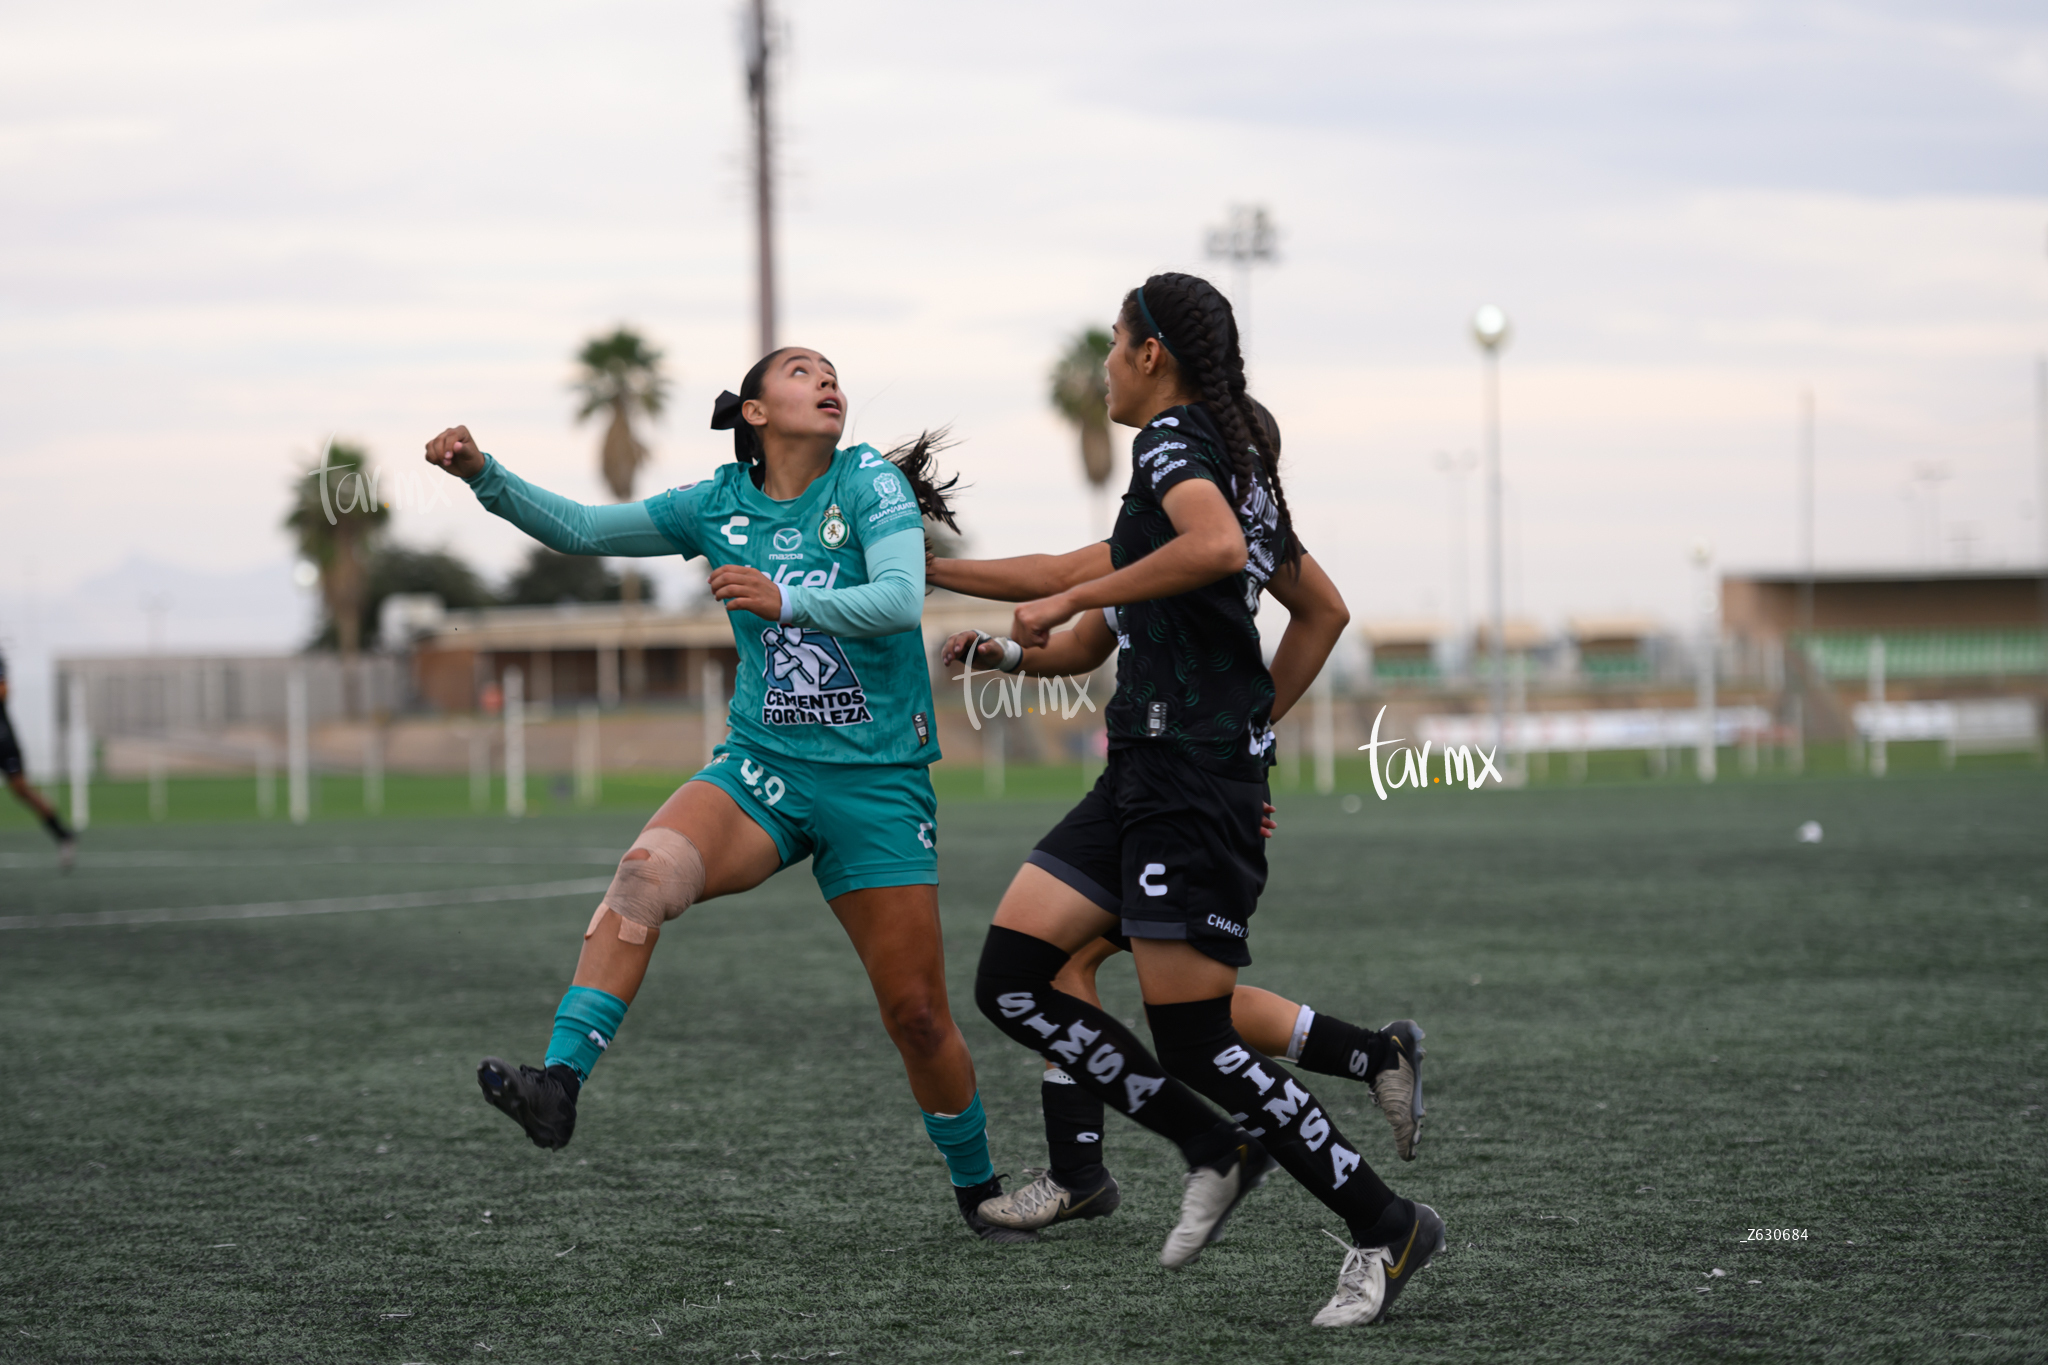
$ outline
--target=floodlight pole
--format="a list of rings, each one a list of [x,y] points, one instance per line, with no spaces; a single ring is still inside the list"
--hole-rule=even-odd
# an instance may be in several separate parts
[[[1717,599],[1713,577],[1713,557],[1711,548],[1703,544],[1695,547],[1692,557],[1696,570],[1696,608],[1699,617],[1696,668],[1696,704],[1699,733],[1696,749],[1696,773],[1701,783],[1713,783],[1717,775],[1716,696],[1716,660],[1718,640]]]
[[[1497,752],[1506,750],[1506,655],[1504,639],[1504,574],[1503,507],[1499,399],[1499,352],[1509,336],[1509,323],[1504,311],[1493,305],[1484,305],[1473,315],[1473,334],[1484,355],[1483,403],[1484,407],[1488,558],[1489,653],[1490,657],[1489,706],[1492,734]]]
[[[2048,356],[2041,356],[2037,358],[2035,380],[2037,453],[2039,468],[2039,491],[2036,499],[2035,516],[2040,544],[2040,560],[2041,574],[2039,589],[2041,623],[2044,637],[2044,648],[2048,648]]]
[[[1209,230],[1206,251],[1208,258],[1228,261],[1234,265],[1236,296],[1232,301],[1238,327],[1241,351],[1249,363],[1249,340],[1251,328],[1251,275],[1254,264],[1274,262],[1277,258],[1277,230],[1265,206],[1240,204],[1231,206],[1226,225]]]
[[[749,98],[753,122],[757,265],[759,354],[765,356],[775,348],[776,318],[772,186],[772,137],[769,77],[769,22],[766,0],[751,0],[744,21],[743,37]]]
[[[1811,388],[1801,390],[1800,407],[1798,489],[1798,528],[1800,578],[1794,650],[1798,653],[1791,674],[1794,679],[1790,724],[1794,747],[1794,771],[1803,771],[1806,734],[1807,669],[1810,664],[1809,646],[1814,624],[1815,570],[1815,402]]]

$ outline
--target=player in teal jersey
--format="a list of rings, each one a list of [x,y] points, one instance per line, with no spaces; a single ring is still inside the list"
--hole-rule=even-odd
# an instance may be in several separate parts
[[[847,408],[832,364],[814,350],[784,347],[755,364],[736,394],[720,394],[711,425],[734,431],[737,460],[709,478],[630,505],[585,506],[529,485],[483,451],[465,427],[448,428],[427,445],[427,460],[468,481],[482,504],[558,552],[707,559],[711,592],[728,610],[740,659],[728,743],[647,822],[588,924],[573,983],[561,1003],[543,1069],[486,1058],[477,1074],[486,1099],[519,1122],[536,1145],[556,1149],[571,1139],[577,1096],[640,986],[662,927],[697,901],[747,890],[804,857],[867,970],[889,1035],[898,1048],[930,1136],[946,1159],[960,1211],[978,1237],[1020,1242],[1036,1236],[986,1222],[976,1208],[1002,1191],[988,1154],[972,1059],[949,1011],[936,894],[937,807],[926,767],[939,756],[919,623],[924,593],[924,516],[951,522],[946,486],[932,482],[932,436],[885,456],[866,444],[838,450]]]

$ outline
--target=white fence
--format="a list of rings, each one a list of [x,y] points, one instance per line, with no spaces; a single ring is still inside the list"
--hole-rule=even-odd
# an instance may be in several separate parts
[[[1946,754],[2041,751],[2040,717],[2036,702],[2025,697],[1970,700],[1859,703],[1852,710],[1858,736],[1867,741],[1885,742],[1942,741]]]
[[[1509,753],[1582,752],[1605,750],[1655,750],[1698,746],[1702,736],[1702,721],[1699,709],[1617,709],[1567,712],[1535,712],[1505,717],[1504,747]],[[1492,718],[1482,715],[1427,715],[1419,721],[1417,739],[1439,745],[1493,745],[1494,733]],[[1714,743],[1729,746],[1765,735],[1770,731],[1770,715],[1760,706],[1720,708],[1713,713]]]

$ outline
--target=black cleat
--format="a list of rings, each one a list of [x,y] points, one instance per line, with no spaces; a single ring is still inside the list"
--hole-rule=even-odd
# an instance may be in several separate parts
[[[517,1068],[497,1057],[485,1058],[476,1072],[485,1100],[519,1123],[534,1144],[545,1149],[558,1149],[567,1145],[574,1131],[576,1099],[581,1086],[573,1070],[559,1064],[544,1070],[523,1066]]]
[[[1040,1241],[1037,1231],[1001,1226],[980,1216],[979,1207],[985,1202],[1003,1197],[1002,1178],[999,1174],[983,1184],[967,1187],[953,1187],[961,1214],[971,1231],[982,1240],[998,1243],[1019,1243]]]

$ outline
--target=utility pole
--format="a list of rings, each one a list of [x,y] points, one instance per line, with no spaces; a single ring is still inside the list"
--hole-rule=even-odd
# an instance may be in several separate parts
[[[772,135],[769,77],[770,44],[767,0],[751,0],[744,21],[743,39],[753,130],[755,186],[759,353],[765,357],[775,348],[776,318],[773,217]]]

